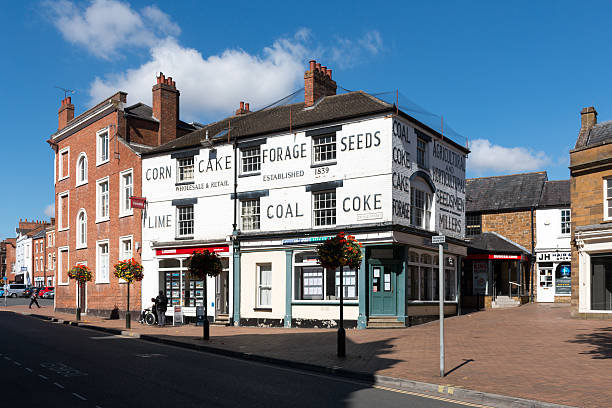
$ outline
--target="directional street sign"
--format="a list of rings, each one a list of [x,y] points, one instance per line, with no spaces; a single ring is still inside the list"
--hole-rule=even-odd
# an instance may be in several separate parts
[[[432,236],[432,244],[440,244],[445,243],[445,236],[443,235],[439,235],[437,236]]]

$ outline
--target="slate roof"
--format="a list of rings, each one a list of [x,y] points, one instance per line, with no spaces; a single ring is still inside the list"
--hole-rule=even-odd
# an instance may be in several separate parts
[[[492,232],[486,232],[481,234],[474,236],[468,240],[468,252],[492,252],[518,254],[531,254],[528,250],[520,245],[499,234]]]
[[[612,121],[607,121],[596,124],[592,127],[587,138],[586,145],[587,146],[599,144],[603,142],[612,140]]]
[[[138,103],[124,108],[124,114],[129,117],[133,117],[150,121],[159,122],[156,118],[153,117],[153,112],[151,107],[143,103]],[[176,127],[189,130],[195,130],[196,127],[183,121],[179,120]]]
[[[555,181],[547,181],[545,182],[540,201],[538,207],[570,207],[570,180],[557,180]]]
[[[274,107],[241,115],[230,116],[217,122],[206,125],[195,131],[153,149],[146,154],[152,154],[201,146],[201,141],[205,140],[207,133],[210,140],[221,142],[227,140],[228,128],[232,139],[238,139],[282,132],[290,129],[290,119],[292,129],[297,129],[315,126],[336,123],[342,120],[387,112],[393,112],[397,109],[392,105],[385,102],[362,91],[356,91],[338,95],[327,96],[318,100],[313,107],[304,108],[304,102]],[[462,150],[468,152],[465,148],[451,140],[444,138],[450,143]],[[427,128],[427,127],[399,110],[401,114]]]
[[[476,178],[466,180],[466,212],[491,212],[505,210],[511,210],[526,209],[538,206],[544,185],[547,180],[547,173],[545,172],[537,172],[500,176]]]

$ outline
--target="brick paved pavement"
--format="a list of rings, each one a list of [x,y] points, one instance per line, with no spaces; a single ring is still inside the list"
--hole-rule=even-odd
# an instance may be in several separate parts
[[[480,312],[446,319],[446,366],[449,373],[445,379],[438,378],[438,322],[403,329],[347,330],[347,358],[343,360],[335,357],[336,338],[334,329],[294,329],[239,327],[211,327],[211,346],[279,358],[327,366],[337,366],[352,370],[431,383],[444,384],[492,393],[582,407],[612,407],[612,321],[570,319],[568,306],[559,304],[530,304],[518,308]],[[202,343],[200,327],[191,326],[158,328],[145,326],[135,323],[132,330],[142,334],[153,334],[191,343]],[[112,321],[89,317],[83,318],[91,324],[107,327],[122,328],[124,321]],[[41,308],[34,312],[74,321],[74,315],[54,314],[52,308]],[[7,309],[27,313],[31,311],[22,306],[14,306]]]

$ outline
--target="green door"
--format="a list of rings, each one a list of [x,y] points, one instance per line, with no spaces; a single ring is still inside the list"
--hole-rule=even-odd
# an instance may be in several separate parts
[[[397,292],[396,281],[396,273],[392,265],[370,265],[370,315],[375,316],[395,316],[397,313],[397,301],[396,296]]]

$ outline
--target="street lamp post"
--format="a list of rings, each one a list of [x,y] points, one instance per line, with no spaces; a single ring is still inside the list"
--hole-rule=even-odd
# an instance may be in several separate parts
[[[126,317],[126,329],[130,329],[131,328],[131,324],[130,305],[130,282],[128,282],[127,285],[127,309],[125,319]]]
[[[79,321],[81,320],[81,292],[82,288],[81,287],[82,283],[79,281],[77,281],[77,303],[76,316],[76,320]]]

